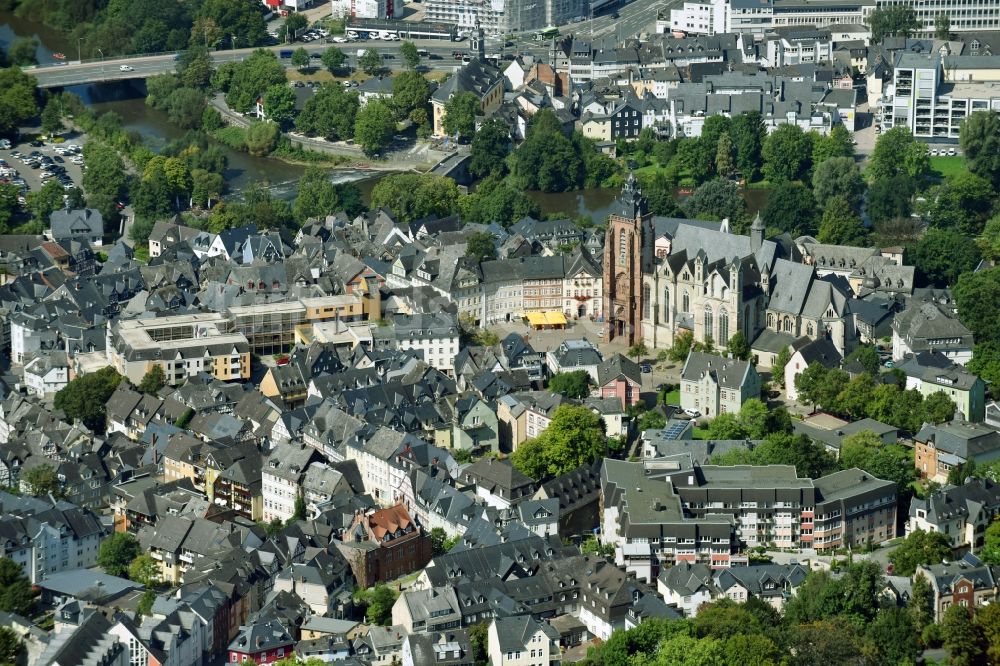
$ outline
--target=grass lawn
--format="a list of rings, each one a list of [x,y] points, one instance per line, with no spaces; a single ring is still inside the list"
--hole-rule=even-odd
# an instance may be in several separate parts
[[[952,178],[967,170],[966,161],[965,156],[933,156],[929,158],[932,171],[944,179]]]
[[[665,404],[667,405],[680,406],[680,393],[678,388],[666,394],[665,399]]]
[[[706,428],[695,426],[692,432],[692,438],[702,440],[709,439],[708,429]]]

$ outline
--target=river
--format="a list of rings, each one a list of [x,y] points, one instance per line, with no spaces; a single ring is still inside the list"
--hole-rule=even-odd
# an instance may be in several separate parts
[[[148,107],[144,102],[145,86],[140,82],[109,84],[98,84],[72,87],[67,90],[78,95],[98,112],[113,111],[121,116],[125,128],[140,133],[152,149],[157,150],[170,140],[183,135],[184,131],[171,124],[164,113]],[[254,157],[219,144],[227,157],[228,167],[225,177],[231,191],[238,192],[253,183],[267,182],[276,196],[290,200],[295,194],[295,184],[306,168],[274,159]],[[572,192],[550,193],[531,191],[527,192],[539,205],[543,214],[561,213],[571,216],[587,215],[596,220],[604,220],[610,212],[619,190],[607,188],[591,188]],[[23,20],[8,12],[0,12],[0,46],[5,47],[17,37],[35,37],[39,42],[37,57],[40,63],[54,62],[53,53],[62,51],[68,58],[94,57],[98,54],[78,53],[77,45],[70,43],[64,34],[43,25]],[[331,170],[331,181],[336,182],[355,182],[362,191],[363,198],[367,203],[372,188],[382,175],[350,169]],[[752,215],[766,202],[767,192],[756,190],[743,193]]]

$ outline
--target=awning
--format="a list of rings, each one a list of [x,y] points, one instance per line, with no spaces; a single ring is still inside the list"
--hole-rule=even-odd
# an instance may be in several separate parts
[[[567,320],[562,312],[554,311],[544,312],[546,324],[556,326],[564,326],[567,324]]]
[[[531,326],[536,327],[546,326],[546,318],[545,313],[537,312],[528,312],[527,315],[528,322]]]

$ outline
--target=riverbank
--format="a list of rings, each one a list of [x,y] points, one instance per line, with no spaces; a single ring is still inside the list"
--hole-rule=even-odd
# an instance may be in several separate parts
[[[282,133],[292,147],[305,152],[298,154],[281,154],[280,149],[266,156],[291,164],[328,167],[334,169],[349,169],[376,172],[393,172],[408,171],[422,173],[428,172],[453,153],[434,149],[430,143],[417,140],[411,140],[387,150],[382,158],[374,159],[368,156],[355,144],[342,141],[333,142],[320,138],[309,137],[295,132]],[[226,104],[224,95],[217,93],[209,97],[209,105],[216,110],[228,125],[245,129],[252,123],[247,117],[233,110]],[[330,159],[323,160],[317,155],[328,155]]]

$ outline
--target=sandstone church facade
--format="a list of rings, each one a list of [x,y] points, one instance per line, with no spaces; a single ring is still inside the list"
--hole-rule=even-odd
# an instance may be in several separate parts
[[[849,305],[850,297],[834,278],[817,278],[814,267],[795,261],[795,243],[767,240],[761,218],[755,219],[748,236],[731,233],[726,223],[658,217],[649,214],[636,179],[630,174],[608,222],[604,252],[604,314],[606,319],[605,340],[620,339],[630,345],[642,341],[648,348],[669,348],[680,331],[690,331],[698,342],[710,341],[722,348],[738,330],[752,343],[765,328],[795,338],[828,336],[841,353],[849,353],[856,344],[856,331]]]

